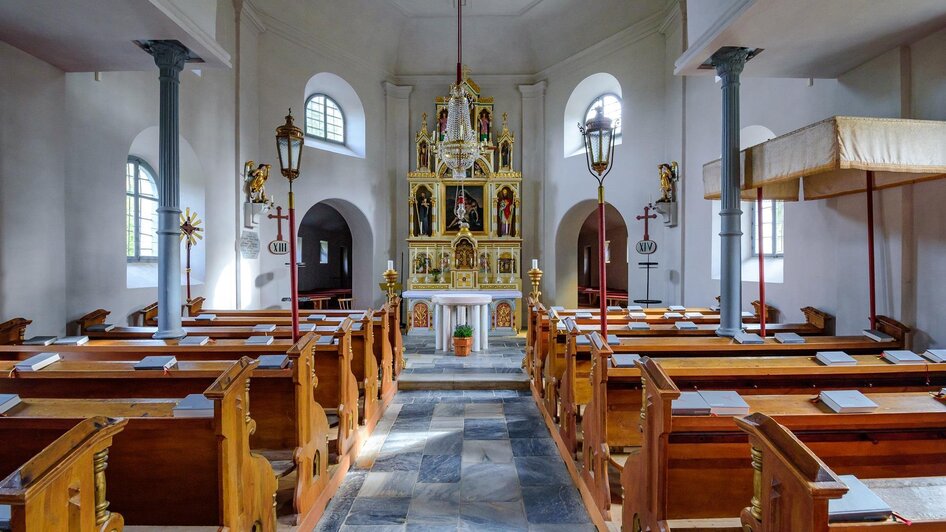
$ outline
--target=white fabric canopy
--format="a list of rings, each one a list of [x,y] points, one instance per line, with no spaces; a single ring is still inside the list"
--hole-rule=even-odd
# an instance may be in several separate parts
[[[741,151],[741,195],[745,200],[756,199],[756,189],[762,187],[765,199],[798,200],[800,187],[804,189],[804,199],[816,199],[866,191],[866,171],[874,171],[874,187],[880,189],[946,176],[946,122],[917,120],[853,117],[833,117]],[[715,160],[704,165],[703,174],[705,199],[719,199],[721,190],[721,160]]]

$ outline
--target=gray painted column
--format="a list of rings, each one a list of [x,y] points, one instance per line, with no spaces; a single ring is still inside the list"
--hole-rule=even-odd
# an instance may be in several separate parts
[[[179,166],[179,96],[180,74],[189,56],[189,50],[176,42],[166,41],[152,41],[148,47],[160,71],[159,146],[158,267],[158,330],[154,337],[159,339],[180,338],[186,335],[181,324],[181,278],[180,249]]]
[[[721,212],[721,274],[720,325],[716,333],[721,336],[733,336],[742,330],[741,305],[741,242],[740,165],[740,124],[739,103],[740,75],[748,58],[749,50],[742,48],[717,51],[711,59],[722,84]]]

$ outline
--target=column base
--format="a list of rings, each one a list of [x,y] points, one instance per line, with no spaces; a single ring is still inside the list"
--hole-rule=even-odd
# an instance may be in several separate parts
[[[718,328],[716,331],[716,335],[722,337],[733,337],[738,333],[742,332],[742,328]]]

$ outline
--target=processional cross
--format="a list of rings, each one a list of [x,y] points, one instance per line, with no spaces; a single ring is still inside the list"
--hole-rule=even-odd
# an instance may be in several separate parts
[[[180,241],[186,241],[186,291],[187,303],[191,303],[191,250],[203,236],[200,234],[204,230],[200,226],[202,222],[198,217],[196,211],[191,211],[189,206],[180,217]]]
[[[656,219],[658,215],[654,214],[649,214],[650,210],[654,210],[652,204],[649,204],[644,207],[644,215],[640,215],[636,216],[636,220],[644,220],[644,231],[643,240],[647,241],[651,239],[649,239],[649,219]]]
[[[267,215],[269,219],[277,219],[277,241],[283,241],[282,230],[282,220],[288,220],[289,216],[282,214],[282,209],[281,205],[276,207],[277,214],[269,214]]]

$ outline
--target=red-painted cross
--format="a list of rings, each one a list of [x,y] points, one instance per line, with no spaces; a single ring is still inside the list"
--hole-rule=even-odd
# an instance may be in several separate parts
[[[288,220],[289,216],[287,215],[282,215],[282,209],[281,205],[276,207],[277,214],[268,214],[268,219],[277,219],[277,241],[283,241],[281,225],[283,219]]]
[[[636,216],[636,220],[644,220],[644,233],[643,240],[649,240],[649,219],[656,219],[658,215],[654,214],[648,214],[653,208],[653,204],[649,204],[644,207],[644,215],[640,215]]]

